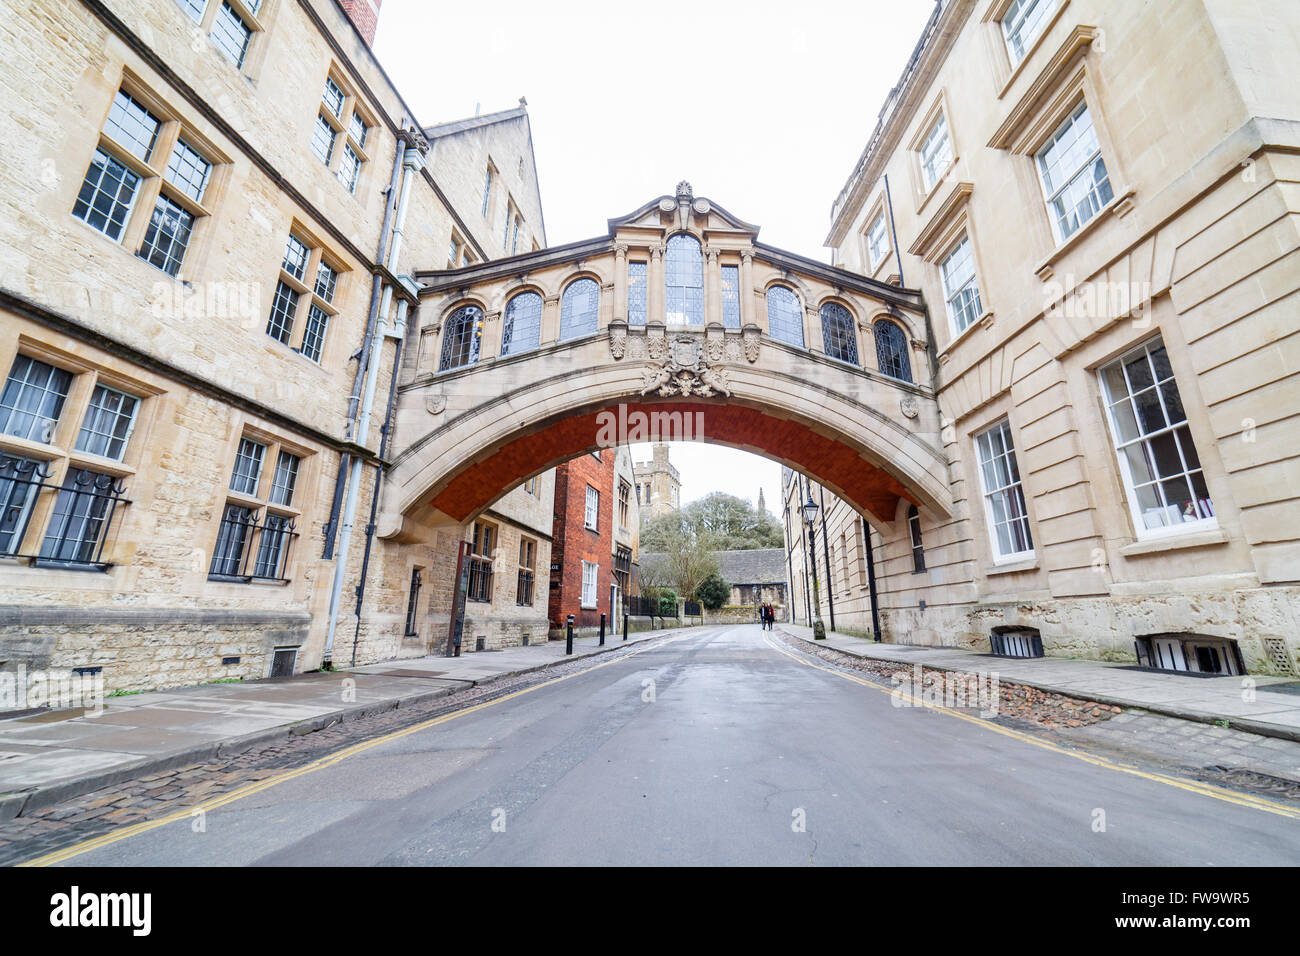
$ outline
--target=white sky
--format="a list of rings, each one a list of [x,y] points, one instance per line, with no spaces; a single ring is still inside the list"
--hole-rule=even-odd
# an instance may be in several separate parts
[[[527,98],[549,245],[605,235],[607,219],[624,214],[689,180],[696,192],[760,228],[762,241],[828,262],[829,210],[874,127],[880,106],[901,72],[934,6],[933,0],[826,0],[733,2],[664,0],[633,4],[594,0],[539,3],[510,0],[448,4],[417,0],[383,0],[374,49],[420,122],[426,125],[514,107],[521,95]],[[761,482],[770,510],[779,502],[779,465],[715,445],[675,443],[670,454],[683,479],[683,504],[716,489],[754,500]],[[649,458],[648,445],[633,458]]]

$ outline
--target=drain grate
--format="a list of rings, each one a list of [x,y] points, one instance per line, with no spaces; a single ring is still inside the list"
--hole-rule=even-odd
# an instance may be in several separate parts
[[[1300,800],[1300,780],[1286,778],[1244,768],[1219,765],[1211,765],[1201,768],[1191,768],[1191,775],[1203,781],[1276,796],[1282,796]]]

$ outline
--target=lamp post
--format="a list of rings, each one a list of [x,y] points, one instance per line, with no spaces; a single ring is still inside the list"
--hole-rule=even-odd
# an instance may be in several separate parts
[[[802,509],[804,518],[809,534],[809,545],[813,577],[812,586],[814,601],[814,617],[813,628],[815,640],[822,640],[826,638],[825,627],[820,614],[820,598],[815,553],[815,520],[819,511],[819,507],[809,492],[808,498]]]

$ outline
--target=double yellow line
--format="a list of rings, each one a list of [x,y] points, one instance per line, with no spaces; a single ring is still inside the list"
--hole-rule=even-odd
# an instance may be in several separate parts
[[[489,707],[623,661],[629,658],[691,635],[683,634],[656,641],[622,656],[449,713],[410,726],[348,747],[297,768],[257,782],[248,784],[184,810],[121,828],[60,850],[17,864],[23,868],[54,865],[90,851],[193,817],[197,813],[206,813],[283,783],[335,765],[350,757],[381,745],[479,711]]]
[[[813,662],[766,637],[765,641],[775,650],[806,666],[828,672],[881,693],[904,698],[910,706],[921,706],[970,723],[983,729],[1009,737],[1048,751],[1073,758],[1096,766],[1145,779],[1233,804],[1300,820],[1300,808],[1258,797],[1242,794],[1199,782],[1146,771],[1084,752],[1061,747],[1039,737],[1011,729],[961,711],[929,702],[899,689],[890,689],[841,670]]]

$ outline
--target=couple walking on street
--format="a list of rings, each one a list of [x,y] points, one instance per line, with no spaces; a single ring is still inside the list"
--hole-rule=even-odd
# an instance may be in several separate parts
[[[760,622],[763,628],[767,630],[771,630],[775,619],[775,610],[770,602],[764,602],[759,606],[760,618]]]

